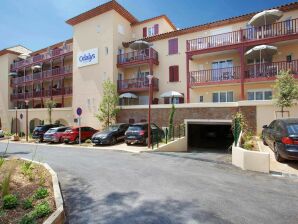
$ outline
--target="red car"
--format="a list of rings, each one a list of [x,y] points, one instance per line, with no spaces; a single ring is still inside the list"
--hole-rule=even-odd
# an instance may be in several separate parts
[[[66,143],[74,143],[78,144],[79,142],[79,127],[73,127],[71,128],[67,128],[62,137],[65,144]],[[98,131],[90,127],[81,127],[81,140],[82,142],[88,139],[92,139],[90,138]]]

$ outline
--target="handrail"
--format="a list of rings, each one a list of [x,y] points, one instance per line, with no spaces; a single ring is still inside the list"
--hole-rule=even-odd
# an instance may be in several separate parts
[[[255,27],[242,29],[230,32],[207,36],[205,37],[201,37],[189,40],[186,41],[186,47],[187,52],[217,47],[236,44],[255,40],[264,39],[281,36],[294,34],[298,33],[298,18],[295,19],[283,21],[268,25],[259,27]]]

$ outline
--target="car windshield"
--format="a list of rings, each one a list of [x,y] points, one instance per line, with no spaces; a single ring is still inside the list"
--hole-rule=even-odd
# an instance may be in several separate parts
[[[43,126],[37,126],[37,128],[36,126],[34,130],[36,131],[40,131],[43,130]]]
[[[143,129],[143,126],[139,125],[135,125],[131,126],[127,129],[130,131],[138,131]]]
[[[58,130],[56,129],[50,129],[46,132],[49,133],[54,133]]]
[[[108,127],[103,131],[114,131],[118,130],[119,126],[120,125],[112,125]]]
[[[289,124],[288,123],[287,128],[289,135],[298,135],[298,123],[296,124]]]

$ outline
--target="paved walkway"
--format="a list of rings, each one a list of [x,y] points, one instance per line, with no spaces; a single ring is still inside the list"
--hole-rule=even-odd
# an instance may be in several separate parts
[[[286,174],[290,174],[297,175],[298,177],[298,161],[287,161],[283,163],[278,162],[275,158],[274,153],[269,147],[264,145],[261,141],[259,141],[259,145],[261,149],[261,151],[270,153],[270,171],[273,172],[281,173]]]
[[[49,163],[52,168],[57,171],[61,185],[67,211],[68,223],[75,224],[191,224],[203,223],[211,224],[242,224],[261,223],[288,224],[297,223],[298,217],[297,209],[298,205],[298,178],[276,177],[264,174],[239,170],[231,165],[224,163],[219,163],[192,158],[191,154],[183,153],[179,154],[165,153],[126,153],[128,152],[72,147],[63,147],[39,145],[37,149],[32,145],[10,143],[9,148],[9,155],[21,156],[31,159],[35,150],[36,150],[35,160]],[[0,152],[4,152],[5,144],[0,143]]]

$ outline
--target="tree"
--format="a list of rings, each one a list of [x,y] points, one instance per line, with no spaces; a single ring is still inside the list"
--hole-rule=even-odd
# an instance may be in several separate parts
[[[116,84],[112,83],[109,79],[103,82],[103,97],[98,109],[99,113],[95,116],[99,119],[99,121],[103,122],[103,127],[107,127],[115,120],[117,115],[120,110],[118,107],[119,99],[119,97],[117,91]]]
[[[49,121],[50,124],[52,124],[52,109],[56,107],[56,103],[52,100],[47,100],[45,103],[45,105],[48,111]]]
[[[278,74],[274,88],[275,90],[275,94],[276,106],[277,106],[281,109],[282,117],[283,117],[284,112],[284,108],[289,108],[293,106],[296,102],[294,101],[298,99],[298,86],[295,81],[294,77],[287,71],[282,71]]]
[[[169,117],[169,139],[170,139],[175,136],[172,135],[174,135],[173,133],[174,127],[174,123],[173,125],[174,121],[174,116],[176,109],[173,103],[172,105]]]

